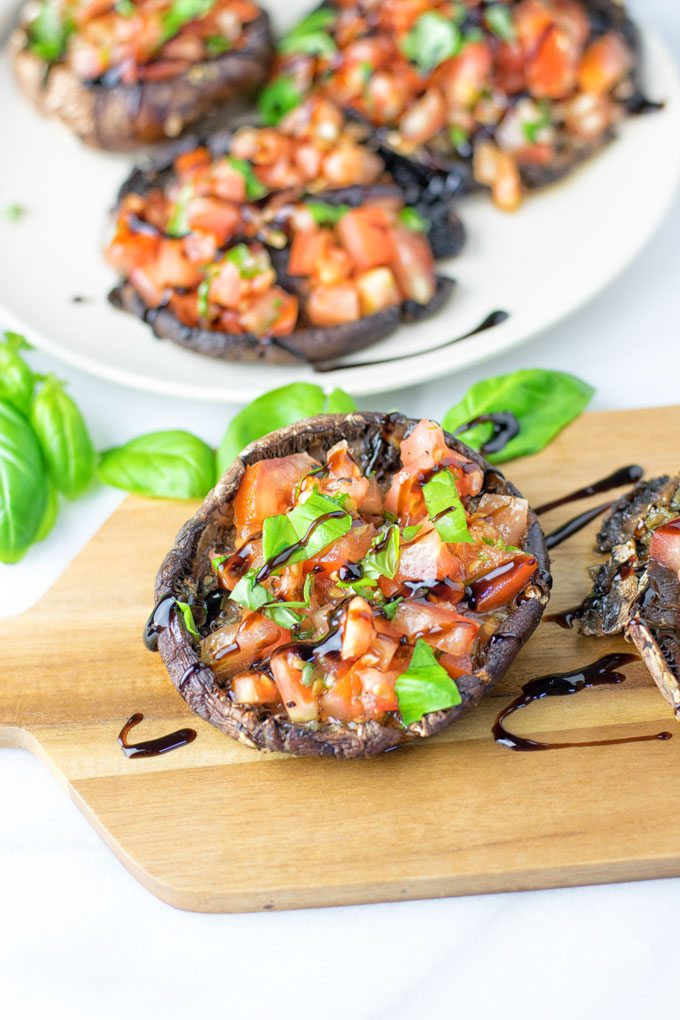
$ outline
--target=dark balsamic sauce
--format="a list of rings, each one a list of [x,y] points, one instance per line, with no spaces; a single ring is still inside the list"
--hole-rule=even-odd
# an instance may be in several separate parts
[[[269,558],[260,569],[256,576],[256,582],[261,583],[268,578],[273,571],[289,562],[292,557],[306,546],[316,529],[327,520],[344,518],[348,515],[342,509],[325,513],[312,521],[304,535],[296,542],[286,547],[277,554]]]
[[[638,465],[628,465],[593,483],[563,496],[541,505],[535,509],[535,514],[540,515],[556,508],[596,494],[601,494],[616,488],[635,483],[643,477],[644,469]]]
[[[610,501],[606,503],[599,505],[584,512],[569,520],[546,536],[546,548],[550,551],[583,529],[590,523],[608,510],[613,503]]]
[[[580,605],[563,611],[545,615],[544,618],[545,621],[554,623],[566,630],[573,629],[576,622],[579,618],[580,614]]]
[[[634,116],[647,114],[664,110],[666,105],[664,101],[654,101],[649,99],[642,92],[636,92],[634,96],[626,103],[626,107],[629,114]]]
[[[515,416],[509,412],[495,412],[477,416],[460,426],[453,432],[453,436],[459,436],[478,425],[488,423],[492,425],[492,434],[489,440],[480,447],[479,452],[484,456],[501,452],[520,432],[520,426]]]
[[[160,633],[169,626],[170,617],[175,605],[175,598],[171,595],[165,595],[155,606],[146,623],[143,634],[143,639],[145,647],[150,651],[154,652],[158,650],[158,640]]]
[[[442,350],[499,325],[506,321],[510,315],[506,310],[495,310],[488,315],[479,325],[470,331],[458,337],[440,344],[413,352],[386,358],[347,363],[339,362],[319,362],[312,365],[315,372],[320,373],[367,367],[410,360],[435,351]]]
[[[127,758],[140,758],[155,757],[186,746],[194,740],[197,735],[195,730],[187,728],[182,729],[160,737],[132,744],[128,743],[128,736],[133,727],[139,724],[144,718],[142,713],[135,713],[128,720],[122,728],[118,737],[118,741],[122,751]]]
[[[567,673],[550,675],[534,679],[522,687],[522,694],[500,713],[495,722],[492,730],[495,741],[508,749],[518,751],[537,751],[578,747],[602,746],[671,739],[672,734],[665,731],[656,734],[578,742],[542,742],[512,734],[505,727],[505,722],[511,715],[536,701],[549,697],[574,695],[590,687],[621,684],[625,679],[624,674],[617,672],[618,668],[637,660],[638,656],[627,653],[612,653],[581,669]]]

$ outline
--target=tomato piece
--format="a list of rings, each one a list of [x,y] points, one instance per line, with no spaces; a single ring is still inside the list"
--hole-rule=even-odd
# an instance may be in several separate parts
[[[306,308],[307,316],[311,324],[323,327],[342,325],[359,320],[361,316],[359,298],[356,288],[349,283],[332,286],[315,285],[306,301]]]
[[[398,572],[394,580],[400,585],[407,581],[429,581],[460,576],[459,564],[439,535],[435,528],[426,524],[421,529],[416,538],[401,549]]]
[[[241,621],[224,626],[201,641],[201,656],[204,661],[209,662],[214,672],[221,678],[228,678],[244,670],[249,669],[252,663],[268,655],[280,645],[290,641],[290,636],[287,630],[280,627],[267,617],[257,612],[246,611]]]
[[[396,630],[413,642],[417,638],[422,638],[433,647],[454,656],[465,656],[471,654],[474,641],[480,628],[480,623],[467,617],[444,605],[410,600],[406,600],[399,604],[393,623]]]
[[[538,570],[538,563],[534,557],[522,554],[516,556],[474,580],[470,586],[474,608],[479,612],[488,612],[505,605],[520,594]]]
[[[288,269],[289,273],[293,276],[312,276],[331,245],[333,240],[333,233],[329,230],[298,231],[294,237],[291,248]]]
[[[120,218],[117,223],[115,233],[106,250],[106,257],[108,262],[123,275],[127,276],[134,269],[143,267],[153,262],[157,257],[161,240],[160,237],[144,233],[138,233],[132,230],[124,219]]]
[[[385,309],[401,304],[402,296],[395,279],[393,272],[387,267],[379,267],[360,274],[356,279],[356,284],[361,305],[362,316],[371,316]]]
[[[462,676],[471,674],[474,670],[472,660],[470,655],[454,656],[444,652],[439,656],[438,660],[439,664],[445,668],[451,678],[455,680]]]
[[[384,169],[384,165],[380,157],[366,148],[352,143],[347,143],[339,146],[327,155],[323,160],[321,172],[327,184],[333,187],[347,187],[357,185],[367,185],[376,181],[381,175]]]
[[[241,300],[243,288],[241,274],[236,264],[228,260],[224,260],[219,266],[219,270],[211,280],[209,288],[209,299],[228,309],[236,310]]]
[[[448,61],[439,68],[435,76],[443,91],[447,106],[453,110],[471,109],[490,85],[492,62],[491,49],[486,41],[467,43],[459,56]]]
[[[611,32],[600,37],[590,45],[583,56],[578,69],[578,82],[583,91],[599,95],[607,94],[629,73],[633,64],[633,57],[629,49],[618,34]]]
[[[340,219],[337,228],[338,236],[358,270],[366,270],[379,266],[389,265],[396,256],[392,227],[392,221],[388,211],[384,207],[374,204],[351,210]]]
[[[680,517],[679,517],[657,528],[652,535],[650,544],[649,557],[663,566],[680,574]]]
[[[539,41],[543,38],[553,25],[553,17],[547,5],[540,0],[523,0],[515,6],[513,13],[513,21],[517,37],[527,53],[531,52]]]
[[[421,98],[409,105],[407,111],[400,121],[399,128],[402,139],[411,146],[416,147],[430,140],[446,126],[446,105],[444,97],[440,89],[431,86]]]
[[[579,52],[567,33],[559,28],[554,27],[548,33],[535,55],[529,62],[527,68],[527,83],[530,93],[536,98],[557,99],[565,97],[575,86],[577,73]]]
[[[301,453],[278,458],[264,460],[247,466],[234,501],[234,523],[239,543],[260,531],[265,518],[284,513],[293,506],[296,487],[305,475],[318,465],[307,453]]]
[[[347,533],[322,552],[306,563],[309,571],[321,568],[315,573],[330,577],[348,563],[355,563],[361,561],[368,551],[373,540],[378,533],[372,524],[364,524],[358,521]]]
[[[235,677],[231,683],[231,691],[234,701],[238,703],[262,705],[263,704],[273,704],[280,701],[279,691],[273,679],[265,674],[254,672],[249,672]]]
[[[340,654],[341,659],[345,660],[359,658],[367,652],[375,636],[372,611],[368,603],[362,598],[357,596],[350,601],[343,624],[342,643]]]
[[[182,241],[178,239],[165,239],[160,242],[157,258],[153,267],[153,277],[156,283],[161,286],[194,288],[201,282],[201,274],[198,268],[186,257]]]
[[[361,680],[354,670],[350,670],[345,674],[335,679],[327,691],[321,696],[320,703],[323,719],[334,719],[346,723],[362,718],[364,714],[364,708],[362,700],[362,689]]]
[[[196,168],[209,166],[212,158],[208,149],[204,146],[200,146],[187,152],[181,153],[175,158],[174,165],[175,171],[179,177],[192,176]]]
[[[168,306],[177,317],[181,323],[192,328],[196,327],[199,322],[198,308],[196,294],[193,292],[186,294],[175,292],[171,292],[168,301]]]
[[[246,201],[247,193],[246,180],[244,175],[230,163],[229,159],[225,158],[215,162],[210,169],[207,182],[212,193],[219,198],[239,205]]]
[[[305,723],[317,720],[319,715],[319,702],[312,686],[307,686],[302,683],[302,663],[293,650],[280,652],[271,657],[271,667],[277,687],[289,717],[293,722]]]
[[[298,301],[296,297],[278,287],[273,287],[252,303],[248,309],[241,314],[241,321],[245,329],[256,336],[286,336],[293,332],[297,324],[298,314]]]
[[[436,466],[450,451],[447,445],[441,426],[432,420],[421,419],[407,437],[402,440],[400,447],[401,460],[404,467],[409,470],[426,471]]]
[[[421,305],[427,305],[436,294],[436,280],[434,262],[430,245],[425,235],[413,232],[403,227],[395,227],[392,232],[394,256],[391,262],[391,268],[401,293],[406,300],[411,300]]]
[[[486,493],[481,497],[474,516],[488,518],[497,530],[506,545],[520,546],[526,534],[528,515],[528,502],[523,498]]]
[[[356,672],[361,684],[361,700],[365,717],[369,719],[380,719],[386,712],[398,711],[399,707],[395,686],[400,671],[384,672],[375,668],[361,666]]]
[[[187,219],[191,230],[200,230],[212,234],[220,247],[236,235],[241,224],[241,212],[237,207],[215,198],[198,196],[191,199],[187,206]]]

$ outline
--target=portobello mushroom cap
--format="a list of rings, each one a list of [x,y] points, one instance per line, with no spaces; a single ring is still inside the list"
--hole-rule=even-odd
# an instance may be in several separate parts
[[[399,730],[374,721],[352,724],[330,723],[314,729],[291,721],[285,714],[272,714],[268,708],[234,703],[209,666],[200,662],[196,644],[185,628],[181,614],[171,611],[168,626],[159,633],[158,648],[175,686],[194,712],[230,736],[256,748],[307,756],[322,756],[346,759],[373,756],[440,731],[477,703],[510,666],[520,649],[537,627],[549,597],[551,578],[543,531],[531,510],[524,549],[538,560],[539,571],[481,653],[478,668],[456,681],[463,699],[461,706],[428,714],[419,721]],[[382,484],[400,465],[399,443],[417,423],[398,414],[356,413],[348,415],[320,415],[274,433],[248,446],[229,468],[192,519],[185,524],[157,574],[155,589],[157,603],[168,596],[191,601],[200,627],[202,602],[208,593],[205,579],[214,577],[210,570],[210,551],[213,547],[228,549],[234,546],[232,503],[248,465],[261,460],[304,451],[320,459],[336,442],[345,439],[363,471],[370,463]],[[485,472],[485,491],[517,496],[519,491],[485,460],[449,434],[444,433],[448,447],[475,461]]]
[[[17,28],[11,38],[10,45],[15,75],[23,92],[43,114],[57,117],[90,146],[112,151],[124,151],[178,136],[187,128],[200,122],[219,123],[249,102],[267,77],[274,51],[269,16],[264,12],[244,28],[245,46],[194,64],[182,74],[165,81],[150,81],[129,85],[82,82],[64,63],[48,64],[30,50],[26,27]]]

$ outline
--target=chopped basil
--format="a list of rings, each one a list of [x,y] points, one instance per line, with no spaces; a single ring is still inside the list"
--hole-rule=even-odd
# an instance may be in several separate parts
[[[303,617],[287,606],[279,605],[264,606],[263,613],[279,626],[288,630],[293,630],[299,626]]]
[[[263,123],[269,126],[275,126],[290,112],[298,107],[304,97],[292,79],[286,76],[279,76],[263,89],[258,98],[258,107]]]
[[[408,726],[418,721],[429,713],[453,707],[462,703],[462,697],[456,684],[437,660],[432,648],[422,639],[417,640],[409,666],[398,678],[395,687],[399,708],[404,724]]]
[[[305,204],[317,225],[336,225],[351,208],[346,205],[333,205],[324,202],[313,200],[309,200]]]
[[[218,56],[230,51],[232,48],[232,42],[224,36],[216,34],[208,37],[205,41],[205,46],[207,53],[211,56]]]
[[[398,525],[394,524],[390,526],[375,538],[368,552],[360,564],[361,571],[364,578],[375,579],[382,577],[393,579],[398,570],[400,542]]]
[[[307,16],[281,39],[278,48],[278,52],[283,55],[294,54],[305,54],[329,59],[333,57],[337,51],[337,47],[332,37],[326,30],[332,25],[336,18],[335,12],[326,8],[321,8]]]
[[[197,289],[197,309],[199,317],[203,319],[207,318],[209,311],[209,292],[211,284],[211,280],[207,278],[202,280]]]
[[[315,491],[307,500],[284,515],[279,515],[265,519],[263,527],[263,555],[266,561],[276,556],[285,549],[303,539],[313,523],[329,512],[336,512],[342,509],[342,501],[322,495]],[[314,529],[305,545],[294,553],[287,562],[289,564],[309,559],[347,533],[351,529],[352,518],[350,514],[343,512],[341,517],[322,520]]]
[[[190,226],[188,220],[188,205],[190,201],[194,196],[194,187],[190,184],[186,184],[181,189],[177,200],[173,208],[166,227],[166,234],[175,238],[180,238],[190,234]]]
[[[403,601],[403,597],[398,597],[384,604],[381,608],[382,613],[389,621],[393,620],[396,614],[399,604]]]
[[[401,532],[401,539],[402,543],[408,543],[412,541],[422,528],[421,524],[404,527]]]
[[[398,218],[400,223],[409,230],[416,233],[426,233],[430,226],[429,221],[419,212],[414,208],[406,206],[400,212]]]
[[[469,137],[466,131],[458,125],[451,125],[449,128],[449,137],[452,144],[456,149],[466,149],[469,145]]]
[[[401,43],[401,49],[405,56],[424,74],[429,73],[440,64],[459,53],[462,46],[462,34],[457,25],[437,12],[427,12],[420,16],[411,30]]]
[[[303,591],[303,601],[271,601],[271,596],[265,587],[256,580],[257,570],[252,568],[241,578],[230,594],[231,599],[250,610],[262,612],[278,625],[289,630],[299,627],[303,617],[294,610],[308,607],[310,603],[313,580],[312,573],[307,576]]]
[[[241,277],[245,279],[254,279],[267,269],[269,261],[266,253],[253,251],[246,243],[239,243],[225,253],[225,260],[232,262],[238,267]]]
[[[305,662],[301,674],[301,683],[305,686],[309,687],[315,682],[315,670],[314,665],[310,662]]]
[[[187,24],[208,14],[215,5],[216,0],[173,0],[172,4],[163,17],[163,42],[167,41],[174,36]]]
[[[269,602],[271,597],[267,589],[256,581],[256,570],[251,569],[240,579],[230,594],[229,598],[250,610],[258,610]]]
[[[473,541],[468,528],[465,511],[459,495],[454,477],[449,469],[443,469],[434,474],[423,487],[423,493],[428,512],[442,540],[446,542],[457,543],[469,543]]]
[[[523,122],[522,128],[526,140],[531,144],[537,143],[539,134],[542,130],[550,126],[552,121],[550,104],[544,101],[539,103],[539,116],[535,121]]]
[[[511,42],[515,40],[516,36],[515,28],[511,12],[508,6],[502,3],[496,3],[486,8],[484,17],[487,25],[491,31],[496,37],[505,42]]]
[[[229,560],[229,554],[220,554],[215,556],[211,560],[211,567],[214,572],[218,572],[219,569],[228,558]]]
[[[236,157],[227,157],[230,166],[244,177],[246,186],[246,196],[249,201],[256,201],[266,196],[269,192],[268,188],[258,179],[250,163],[245,160],[234,158]]]
[[[195,638],[200,639],[200,635],[198,631],[195,623],[191,606],[187,603],[177,600],[176,601],[176,607],[180,610],[183,617],[185,626],[188,632]]]
[[[12,204],[5,209],[4,214],[5,219],[11,222],[18,222],[25,215],[26,211],[24,207],[18,204]]]
[[[28,25],[29,49],[47,63],[53,63],[59,60],[63,55],[70,35],[73,29],[72,22],[63,14],[58,5],[51,0],[43,0],[36,16]]]

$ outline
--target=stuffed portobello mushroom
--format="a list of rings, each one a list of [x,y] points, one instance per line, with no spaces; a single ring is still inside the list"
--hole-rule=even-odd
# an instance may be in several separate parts
[[[606,562],[592,568],[593,590],[579,608],[570,614],[574,625],[583,633],[590,636],[609,636],[623,634],[634,643],[662,694],[673,708],[676,719],[680,720],[680,476],[662,476],[641,482],[614,504],[597,537],[597,551],[608,555]]]
[[[249,102],[268,75],[273,49],[268,15],[256,4],[246,0],[41,0],[27,4],[12,40],[15,74],[24,92],[43,113],[57,116],[88,145],[109,150],[125,150],[179,136],[187,127],[202,121],[223,121],[226,112]]]
[[[524,190],[554,182],[610,140],[622,117],[641,108],[638,35],[619,0],[351,0],[337,0],[320,6],[281,41],[273,79],[262,96],[263,113],[273,119],[312,89],[321,89],[371,129],[384,146],[436,172],[448,171],[449,186],[490,187],[496,205],[509,211],[518,208]]]
[[[217,358],[278,363],[325,361],[358,350],[391,334],[401,321],[421,318],[438,310],[450,296],[454,282],[435,274],[433,245],[441,252],[455,235],[455,214],[449,210],[434,223],[418,206],[409,206],[377,154],[361,144],[338,110],[325,100],[312,99],[280,130],[247,126],[216,134],[203,143],[193,139],[133,173],[120,191],[114,233],[105,255],[124,279],[111,295],[112,303],[148,321],[156,335]]]
[[[438,732],[475,704],[506,670],[538,624],[550,594],[549,562],[541,529],[526,501],[498,471],[431,421],[413,421],[396,414],[321,415],[272,434],[248,447],[229,469],[192,520],[180,532],[156,579],[156,608],[146,629],[147,645],[158,648],[172,680],[193,711],[229,735],[256,748],[340,758],[368,757]]]

